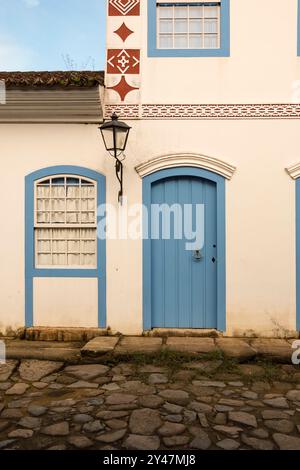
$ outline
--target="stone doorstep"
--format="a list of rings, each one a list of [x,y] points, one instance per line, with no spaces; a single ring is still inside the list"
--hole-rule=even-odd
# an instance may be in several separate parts
[[[135,336],[125,336],[120,339],[114,351],[116,355],[128,354],[139,353],[153,353],[157,352],[161,349],[163,341],[162,338],[151,337]]]
[[[191,354],[212,353],[218,351],[224,353],[225,356],[232,358],[243,360],[250,359],[256,356],[256,352],[255,349],[251,348],[246,340],[238,338],[229,338],[187,337],[169,337],[167,339],[165,347],[173,351],[190,353]]]
[[[209,353],[217,351],[218,349],[213,338],[185,337],[168,337],[166,343],[166,348],[172,351],[180,352],[184,352],[194,354]]]
[[[193,329],[165,328],[154,328],[154,329],[142,332],[144,336],[155,337],[209,337],[213,338],[222,337],[223,333],[217,330],[213,329]]]
[[[116,336],[99,336],[89,341],[81,350],[81,355],[84,356],[97,357],[110,352],[113,352],[119,341],[120,337]]]
[[[268,339],[258,338],[250,340],[250,345],[256,352],[257,356],[260,356],[272,359],[281,360],[288,360],[290,363],[293,351],[291,343],[287,340],[283,339]]]
[[[23,332],[23,339],[34,341],[48,341],[71,342],[86,342],[91,340],[96,337],[105,336],[109,335],[108,329],[96,328],[67,328],[59,327],[55,328],[49,327],[32,327],[28,328],[25,328]]]
[[[250,346],[248,341],[244,339],[236,338],[217,338],[216,341],[216,345],[218,346],[225,356],[236,359],[243,360],[250,359],[256,356],[256,350]]]

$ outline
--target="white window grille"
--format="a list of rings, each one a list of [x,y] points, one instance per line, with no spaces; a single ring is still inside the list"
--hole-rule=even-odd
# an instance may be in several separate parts
[[[97,182],[88,179],[70,175],[64,175],[44,178],[35,183],[35,211],[34,218],[35,240],[35,268],[96,268],[97,264]]]
[[[220,48],[220,26],[221,6],[221,2],[205,2],[189,3],[181,5],[177,3],[165,3],[161,2],[157,4],[157,20],[158,42],[158,48],[163,49],[216,49]]]

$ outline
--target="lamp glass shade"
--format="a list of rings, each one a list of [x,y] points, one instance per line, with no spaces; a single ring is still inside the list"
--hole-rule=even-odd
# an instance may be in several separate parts
[[[114,151],[114,129],[112,128],[104,128],[106,129],[101,129],[102,137],[107,151]]]
[[[111,121],[104,123],[100,128],[105,146],[107,151],[116,152],[121,152],[125,151],[129,133],[131,128],[125,123],[118,120],[117,116],[113,116]]]
[[[116,146],[117,150],[124,151],[126,147],[129,131],[129,129],[118,128],[117,130],[116,128]]]

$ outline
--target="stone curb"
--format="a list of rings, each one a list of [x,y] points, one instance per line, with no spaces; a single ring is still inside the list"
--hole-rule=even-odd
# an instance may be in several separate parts
[[[293,351],[292,345],[294,340],[274,339],[209,338],[195,337],[170,337],[166,338],[156,337],[133,337],[99,336],[84,344],[80,343],[50,342],[18,340],[7,341],[7,359],[37,359],[68,362],[72,363],[83,362],[92,362],[112,356],[120,358],[138,354],[156,354],[162,351],[167,351],[195,356],[201,356],[209,358],[215,358],[219,355],[234,359],[238,362],[248,362],[257,359],[269,360],[279,363],[291,364]]]
[[[232,338],[170,337],[166,338],[156,337],[122,337],[117,341],[117,346],[113,349],[112,354],[119,357],[126,356],[133,354],[154,354],[160,351],[169,351],[191,355],[215,356],[222,353],[225,357],[234,359],[239,362],[246,362],[257,359],[262,359],[269,360],[280,363],[291,363],[294,350],[292,346],[294,340],[274,339],[250,339]],[[106,353],[105,347],[101,350],[101,342],[105,339],[97,338],[97,344],[98,350],[97,354],[90,354],[91,356],[100,357]],[[89,355],[89,342],[84,346],[85,355]]]
[[[17,340],[6,340],[6,358],[18,360],[25,359],[33,359],[54,361],[71,362],[69,363],[81,361],[81,349],[83,345],[82,343],[48,342]]]

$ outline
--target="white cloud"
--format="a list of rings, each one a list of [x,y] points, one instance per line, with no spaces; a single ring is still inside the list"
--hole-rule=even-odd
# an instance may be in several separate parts
[[[0,35],[0,62],[2,71],[19,71],[32,70],[35,62],[35,56],[34,52],[30,49],[23,46],[17,43],[13,38],[6,36]]]
[[[29,8],[31,8],[36,7],[40,5],[40,0],[23,0],[23,3]]]

